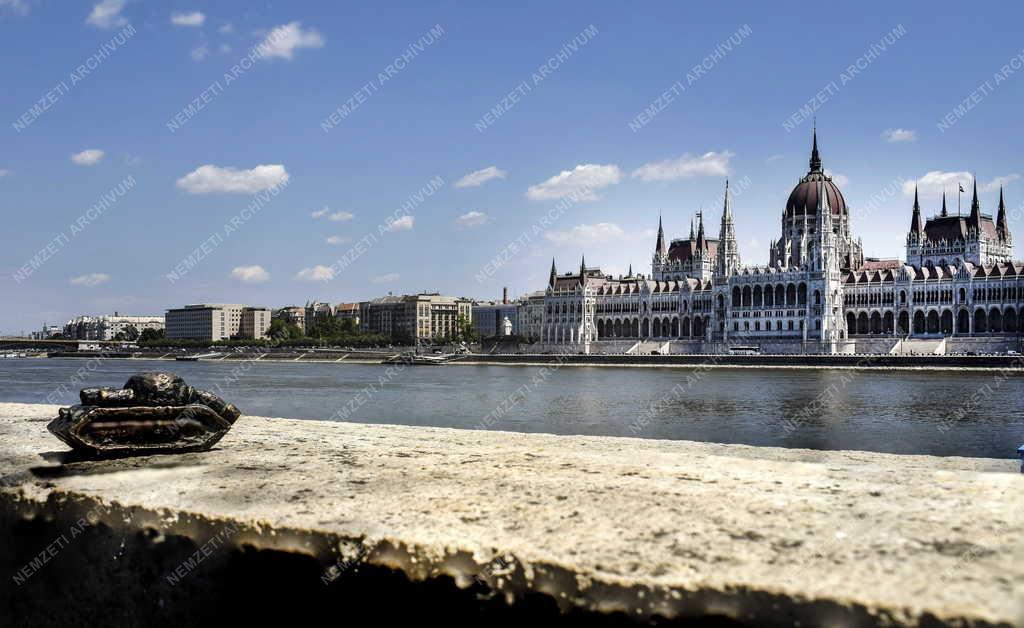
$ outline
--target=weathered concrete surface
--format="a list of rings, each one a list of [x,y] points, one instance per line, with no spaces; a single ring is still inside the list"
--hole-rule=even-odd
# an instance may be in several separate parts
[[[0,403],[0,505],[26,519],[45,511],[91,512],[88,520],[112,527],[145,529],[158,536],[191,535],[199,546],[228,528],[231,533],[214,548],[241,544],[312,555],[324,565],[351,558],[367,565],[397,569],[416,581],[451,575],[461,587],[479,578],[515,604],[529,594],[549,595],[565,610],[605,613],[620,611],[635,619],[723,616],[748,624],[858,625],[879,624],[1024,624],[1024,480],[1015,461],[812,451],[604,437],[576,437],[242,417],[213,452],[102,461],[70,461],[57,453],[66,449],[44,429],[58,407]],[[73,539],[62,552],[77,552]],[[24,565],[2,565],[12,573]]]

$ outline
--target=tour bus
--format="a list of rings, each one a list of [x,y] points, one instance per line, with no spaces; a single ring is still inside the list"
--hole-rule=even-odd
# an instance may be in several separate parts
[[[759,346],[731,346],[729,349],[729,355],[759,355],[761,351]]]

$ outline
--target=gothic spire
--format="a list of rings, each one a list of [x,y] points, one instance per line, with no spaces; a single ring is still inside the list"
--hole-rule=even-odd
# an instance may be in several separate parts
[[[811,172],[820,172],[822,164],[819,153],[816,134],[816,121],[815,123],[813,133],[812,150],[809,162]]]
[[[656,243],[655,252],[660,258],[664,258],[667,254],[661,217],[659,214],[659,223]]]
[[[947,207],[946,202],[946,194],[944,189],[942,200],[941,217],[947,217],[948,215]]]
[[[726,178],[724,199],[723,216],[723,221],[727,220],[732,221],[731,196],[729,186],[729,180]]]
[[[981,219],[980,218],[980,204],[978,199],[977,184],[977,180],[975,176],[973,187],[973,194],[972,198],[971,211],[968,222],[969,226],[972,226],[980,232]]]
[[[555,263],[555,259],[553,258],[550,272],[549,283],[550,286],[553,288],[556,282],[557,274]]]
[[[919,238],[924,236],[924,228],[918,198],[918,190],[916,184],[911,226],[911,233],[916,234]]]
[[[586,274],[585,257],[581,255],[580,276],[580,283],[585,285],[587,277]]]
[[[691,227],[689,237],[689,238],[692,242],[695,238],[694,221],[692,217],[691,218]]]
[[[717,260],[718,272],[730,275],[739,267],[740,263],[738,247],[736,240],[732,209],[732,202],[728,179],[726,183],[723,208],[717,253]]]
[[[999,239],[1006,240],[1009,233],[1002,186],[1000,186],[1000,193],[997,217],[996,226]]]
[[[703,222],[703,213],[702,211],[698,213],[698,229],[696,247],[699,250],[705,250],[707,247],[707,243],[705,237],[704,227]]]

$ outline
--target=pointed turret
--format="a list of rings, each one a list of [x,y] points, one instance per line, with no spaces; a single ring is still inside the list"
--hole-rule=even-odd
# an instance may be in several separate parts
[[[981,230],[981,223],[980,206],[977,189],[977,180],[975,176],[973,187],[973,193],[971,207],[971,212],[968,221],[968,228],[974,228],[979,234]]]
[[[703,213],[702,211],[698,213],[698,230],[696,242],[696,249],[700,251],[705,251],[707,248],[707,244],[705,236],[703,221]]]
[[[944,189],[942,199],[941,217],[948,217],[948,213],[946,201],[946,194]]]
[[[659,214],[659,223],[656,243],[655,252],[660,259],[664,259],[667,255],[667,251],[662,224],[662,219]]]
[[[819,153],[816,135],[816,122],[813,131],[812,150],[809,162],[810,170],[812,172],[820,172],[822,164]]]
[[[731,196],[728,179],[726,181],[723,208],[717,253],[717,269],[720,274],[731,275],[739,268],[740,264],[738,245],[736,240],[731,203]]]
[[[632,265],[630,263],[627,277],[633,277]]]
[[[587,279],[585,261],[585,257],[581,255],[580,276],[580,283],[585,285]]]
[[[692,241],[695,239],[694,221],[692,217],[691,218],[691,226],[689,236],[689,240]]]
[[[1001,185],[996,225],[997,233],[1000,240],[1005,241],[1009,239],[1009,232],[1005,206],[1003,195],[1003,190]]]
[[[917,237],[917,239],[922,239],[924,236],[924,226],[920,210],[917,187],[915,184],[915,193],[912,217],[910,229],[911,233]]]
[[[549,286],[554,287],[556,282],[557,274],[555,260],[553,257],[550,273],[549,280]]]

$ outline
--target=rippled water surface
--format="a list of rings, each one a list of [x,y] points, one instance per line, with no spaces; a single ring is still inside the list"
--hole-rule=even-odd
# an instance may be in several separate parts
[[[182,375],[190,384],[218,391],[248,414],[270,416],[514,431],[677,439],[821,449],[854,449],[888,452],[1013,458],[1024,437],[1024,376],[960,371],[864,371],[800,369],[721,369],[647,368],[476,366],[406,367],[397,372],[381,365],[268,362],[188,362],[63,359],[0,359],[0,401],[37,402],[73,403],[81,386],[121,386],[130,374],[144,370],[168,370]]]

